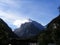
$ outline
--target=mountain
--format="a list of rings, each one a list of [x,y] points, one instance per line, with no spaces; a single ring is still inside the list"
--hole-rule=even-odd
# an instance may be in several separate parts
[[[48,25],[47,27],[47,31],[50,32],[49,35],[50,33],[53,38],[52,40],[55,42],[60,41],[60,15],[58,16],[51,21]]]
[[[39,36],[39,39],[38,40],[40,41],[40,45],[45,45],[46,44],[47,45],[49,43],[55,43],[56,45],[60,45],[60,15],[58,16],[51,21],[51,22],[47,24],[47,26],[46,30],[42,32]]]
[[[30,19],[29,18],[29,22],[24,22],[26,23],[22,24],[20,28],[15,29],[15,31],[14,32],[20,37],[24,39],[28,38],[33,37],[39,34],[41,30],[44,30],[44,26],[43,26],[37,22]]]
[[[18,38],[18,37],[7,24],[0,18],[0,43],[5,44],[3,43],[8,43],[10,39],[14,38]]]
[[[56,23],[60,23],[60,15],[58,16],[51,21],[51,22],[47,24],[47,27],[49,27],[49,25],[53,24],[54,26],[54,22],[56,25]]]

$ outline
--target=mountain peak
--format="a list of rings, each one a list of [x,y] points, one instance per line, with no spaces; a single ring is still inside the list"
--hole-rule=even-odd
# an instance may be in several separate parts
[[[26,19],[30,22],[34,21],[33,20],[29,18],[30,19]]]
[[[19,37],[25,38],[29,38],[37,35],[41,32],[40,31],[44,30],[44,26],[43,26],[39,23],[33,20],[29,19],[27,19],[28,22],[23,23],[20,28],[15,29],[14,33],[15,32]]]
[[[30,19],[24,19],[20,20],[15,20],[13,23],[13,25],[17,26],[15,27],[20,27],[21,25],[25,23],[32,22],[32,20]]]

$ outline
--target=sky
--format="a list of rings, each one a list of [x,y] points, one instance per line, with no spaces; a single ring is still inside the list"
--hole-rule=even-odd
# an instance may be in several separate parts
[[[28,19],[31,19],[38,22],[44,26],[48,24],[51,20],[59,15],[58,9],[57,9],[59,5],[60,7],[60,0],[0,0],[0,18],[2,18],[12,29],[13,30],[16,28],[20,27],[22,23],[28,22],[27,18]]]

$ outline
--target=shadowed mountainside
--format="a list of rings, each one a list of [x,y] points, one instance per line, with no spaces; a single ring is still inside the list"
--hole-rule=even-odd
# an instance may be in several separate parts
[[[14,32],[20,37],[23,39],[26,39],[31,38],[37,36],[40,32],[40,31],[44,30],[44,26],[43,26],[37,22],[32,20],[30,21],[32,22],[27,22],[21,25],[21,27],[16,29],[15,30]]]
[[[0,18],[0,43],[4,44],[8,43],[11,39],[12,38],[18,38],[18,36],[13,32],[12,31],[10,27]]]
[[[48,24],[46,29],[42,32],[38,38],[40,38],[38,40],[40,41],[40,45],[48,45],[48,43],[55,43],[56,45],[60,45],[60,15],[55,18]]]

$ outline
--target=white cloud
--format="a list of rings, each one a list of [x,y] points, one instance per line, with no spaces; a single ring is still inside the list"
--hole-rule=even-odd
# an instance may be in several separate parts
[[[22,26],[20,25],[26,22],[28,22],[30,21],[26,19],[22,19],[20,20],[16,20],[13,24],[18,27]]]
[[[20,19],[22,17],[17,16],[16,12],[15,14],[10,12],[5,12],[1,10],[0,11],[0,17],[6,17],[4,18],[15,20],[16,19]]]
[[[8,25],[14,25],[14,26],[19,27],[23,23],[28,21],[25,19],[25,17],[21,16],[24,15],[19,12],[19,13],[16,11],[16,13],[13,11],[16,10],[15,8],[19,8],[22,5],[17,3],[16,1],[13,0],[0,0],[0,18],[2,18],[6,22],[8,23]],[[6,7],[9,7],[8,9]],[[12,8],[11,10],[10,8]],[[15,9],[13,10],[13,8]],[[14,28],[12,27],[12,28]],[[18,13],[18,14],[17,14]]]
[[[18,15],[17,17],[17,14],[9,12],[5,12],[1,10],[0,11],[0,18],[4,19],[3,20],[9,24],[14,25],[17,27],[18,27],[23,23],[28,21],[23,17]],[[20,15],[22,15],[21,13]],[[12,28],[13,28],[13,27],[12,26]]]
[[[15,1],[11,0],[0,0],[0,4],[6,5],[4,4],[14,7],[12,6],[17,7],[18,5]]]

